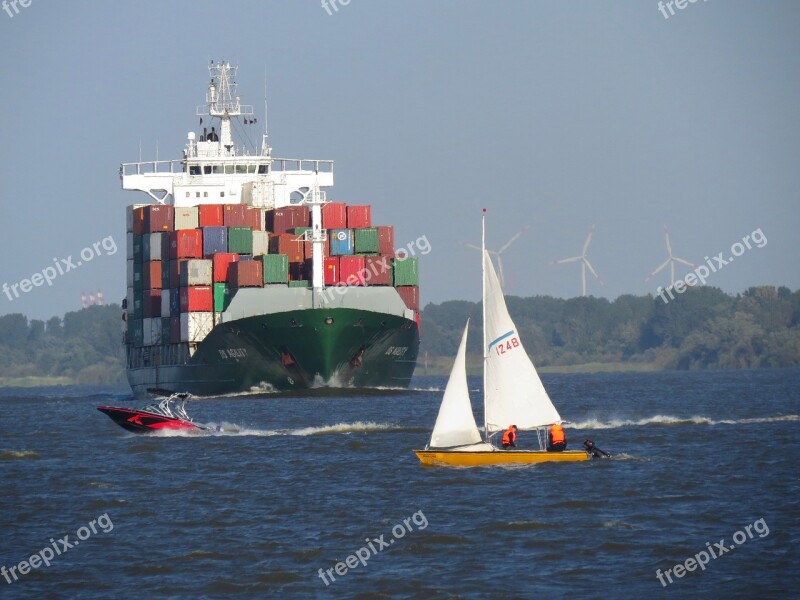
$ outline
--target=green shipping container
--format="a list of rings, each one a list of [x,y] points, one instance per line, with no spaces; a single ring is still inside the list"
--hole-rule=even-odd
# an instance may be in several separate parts
[[[292,280],[287,283],[290,288],[307,288],[311,287],[311,282],[308,280]]]
[[[139,235],[133,235],[133,256],[129,258],[132,258],[136,264],[140,264],[144,261],[143,242],[143,236]]]
[[[214,312],[222,312],[228,309],[231,299],[231,293],[226,283],[216,283],[213,285],[214,305]]]
[[[252,229],[247,227],[228,227],[228,253],[247,254],[252,254],[253,242]]]
[[[133,276],[134,280],[133,283],[134,291],[137,296],[141,296],[143,289],[143,264],[140,262],[134,261],[133,268]]]
[[[407,257],[403,259],[395,258],[393,262],[394,286],[419,286],[418,257]]]
[[[143,346],[143,334],[142,319],[133,319],[129,318],[127,325],[127,342],[135,346],[139,347]]]
[[[167,318],[161,317],[161,344],[168,344],[170,340],[170,317],[165,317]]]
[[[284,254],[269,254],[258,257],[263,263],[263,276],[265,284],[278,283],[286,283],[288,280],[288,256]]]
[[[294,228],[291,233],[298,235],[298,236],[303,235],[304,235],[306,231],[311,231],[312,227],[297,227],[299,228]]]
[[[378,229],[374,227],[368,228],[360,228],[354,230],[355,240],[355,254],[377,254],[379,251],[379,242]]]
[[[161,279],[161,285],[163,290],[170,289],[170,260],[162,260],[162,267],[161,272],[162,276]]]

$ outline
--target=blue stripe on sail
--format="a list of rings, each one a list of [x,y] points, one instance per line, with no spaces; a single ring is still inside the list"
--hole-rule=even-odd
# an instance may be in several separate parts
[[[508,337],[513,335],[514,331],[510,329],[510,331],[497,338],[491,342],[488,346],[487,351],[490,350],[496,344]]]

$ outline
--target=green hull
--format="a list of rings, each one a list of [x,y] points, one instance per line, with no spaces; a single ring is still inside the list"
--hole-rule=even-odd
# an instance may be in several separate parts
[[[156,364],[128,369],[128,378],[135,395],[143,398],[153,390],[165,392],[187,392],[199,396],[214,396],[238,393],[284,391],[314,388],[346,388],[407,387],[415,369],[419,345],[419,329],[414,321],[395,315],[351,308],[305,309],[246,317],[217,325],[199,345],[192,357],[184,364]]]

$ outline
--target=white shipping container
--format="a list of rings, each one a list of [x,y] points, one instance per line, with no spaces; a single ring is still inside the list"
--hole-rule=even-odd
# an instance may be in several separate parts
[[[170,289],[166,289],[161,291],[161,316],[164,317],[171,316],[170,307]]]
[[[162,343],[162,319],[159,317],[154,317],[156,318],[146,319],[150,322],[151,332],[150,337],[152,345],[157,345]]]
[[[133,288],[134,284],[134,263],[133,259],[130,259],[126,261],[127,263],[127,268],[126,287]]]
[[[174,230],[195,229],[199,227],[199,210],[197,206],[193,207],[176,207],[174,214]]]
[[[191,312],[187,313],[181,313],[180,317],[181,323],[181,342],[199,342],[203,340],[213,328],[213,312]]]
[[[162,247],[163,237],[168,234],[157,232],[158,233],[145,234],[143,242],[145,246],[143,249],[143,253],[146,261],[155,261],[168,260],[170,256],[164,257],[162,255]]]
[[[213,284],[212,274],[213,270],[213,261],[210,259],[189,259],[182,267],[180,275],[180,283],[182,287],[195,286],[209,286]]]
[[[154,344],[152,337],[152,322],[157,320],[160,324],[160,319],[148,318],[142,319],[143,331],[143,345],[148,346]]]
[[[255,231],[254,229],[253,233],[252,256],[268,255],[269,235],[266,231]]]

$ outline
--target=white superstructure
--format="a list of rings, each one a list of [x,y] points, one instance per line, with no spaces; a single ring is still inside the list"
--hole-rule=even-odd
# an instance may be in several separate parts
[[[325,232],[322,228],[321,207],[327,200],[322,188],[333,187],[333,160],[292,159],[272,157],[265,126],[259,154],[252,154],[234,143],[232,129],[242,118],[243,128],[254,123],[252,106],[241,104],[234,79],[237,68],[226,62],[216,64],[212,61],[209,71],[211,77],[206,96],[206,105],[197,107],[197,117],[210,120],[199,137],[189,131],[183,159],[124,163],[119,167],[122,189],[146,192],[156,203],[185,207],[207,204],[245,204],[255,207],[269,209],[308,203],[312,217],[312,230],[305,234],[304,239],[313,243],[313,269],[312,286],[315,291],[315,307],[321,304],[319,296],[323,288],[322,245],[325,241]]]

